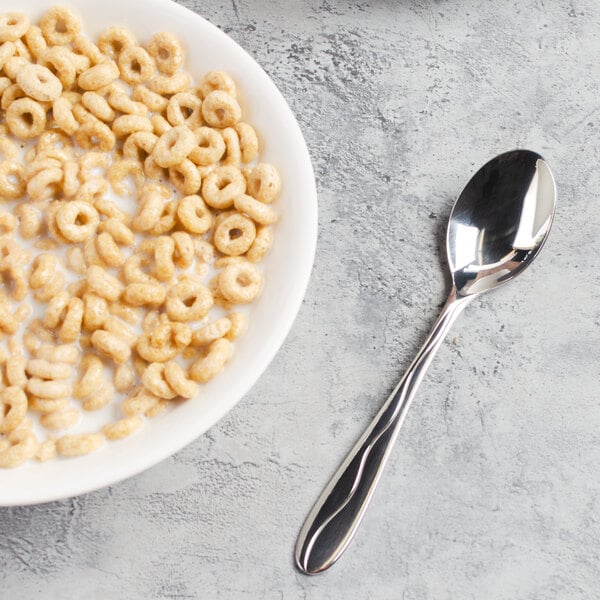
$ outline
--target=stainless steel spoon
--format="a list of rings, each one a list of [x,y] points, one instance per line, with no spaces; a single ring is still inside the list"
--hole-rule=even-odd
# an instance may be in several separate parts
[[[311,511],[299,535],[295,553],[296,566],[305,574],[316,574],[332,566],[346,549],[361,522],[414,395],[441,342],[460,313],[476,296],[511,280],[528,266],[541,249],[549,233],[554,215],[556,192],[553,176],[548,166],[539,154],[525,150],[516,150],[499,155],[481,168],[471,179],[455,203],[450,216],[447,234],[447,255],[452,278],[452,289],[440,315],[426,341],[400,382],[368,428],[339,468]]]

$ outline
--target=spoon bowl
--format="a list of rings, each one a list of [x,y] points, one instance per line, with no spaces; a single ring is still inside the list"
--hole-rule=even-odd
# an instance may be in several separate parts
[[[448,299],[424,344],[402,379],[339,468],[311,511],[300,532],[296,546],[295,559],[298,569],[307,574],[316,574],[332,566],[346,549],[361,522],[416,391],[443,339],[462,310],[478,295],[511,280],[525,269],[538,254],[548,236],[554,215],[556,191],[551,171],[539,154],[525,150],[516,150],[498,156],[487,163],[474,175],[456,201],[450,216],[447,237],[447,254],[453,283]]]

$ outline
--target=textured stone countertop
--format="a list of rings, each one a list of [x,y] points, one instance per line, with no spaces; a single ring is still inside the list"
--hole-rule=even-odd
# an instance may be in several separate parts
[[[300,122],[314,162],[320,201],[320,233],[314,272],[302,310],[280,353],[255,387],[226,418],[183,451],[146,472],[109,489],[49,505],[0,510],[0,596],[1,600],[306,599],[325,600],[579,600],[597,598],[600,575],[600,450],[598,248],[600,5],[596,0],[302,0],[180,0],[226,31],[258,60],[283,92]],[[303,577],[293,569],[292,552],[298,529],[324,484],[406,368],[437,314],[448,288],[442,258],[445,223],[454,198],[476,168],[495,154],[516,147],[529,147],[545,155],[557,178],[559,204],[552,236],[538,262],[513,284],[472,303],[438,355],[419,392],[365,521],[349,551],[332,570],[315,578]]]

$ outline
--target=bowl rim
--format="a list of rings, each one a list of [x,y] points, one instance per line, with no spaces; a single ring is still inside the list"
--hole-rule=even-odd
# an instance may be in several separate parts
[[[116,468],[93,477],[88,476],[78,480],[56,482],[55,487],[32,491],[6,489],[5,485],[0,485],[0,507],[21,506],[51,502],[91,492],[117,483],[140,473],[178,452],[212,427],[232,409],[249,391],[262,375],[279,350],[290,331],[299,311],[309,283],[315,256],[318,230],[318,208],[316,183],[308,149],[298,123],[289,105],[273,81],[254,58],[234,40],[199,14],[170,0],[128,0],[128,9],[137,4],[145,10],[162,11],[180,20],[193,21],[220,39],[221,44],[238,53],[243,67],[258,73],[278,107],[281,116],[285,118],[287,134],[294,139],[294,159],[306,179],[303,183],[304,189],[304,221],[307,228],[304,232],[303,259],[295,276],[294,285],[286,292],[286,306],[270,334],[271,344],[257,352],[257,368],[245,380],[230,400],[210,407],[206,412],[202,426],[195,429],[191,427],[182,435],[164,441],[143,455],[116,464]],[[60,4],[84,12],[83,5],[90,5],[84,0],[63,0]],[[178,33],[175,26],[165,25],[165,29]],[[54,2],[41,0],[48,9]],[[86,456],[67,460],[72,461],[86,460]],[[31,8],[36,12],[39,7],[39,1]],[[0,10],[4,9],[2,0],[0,0]],[[106,446],[98,452],[106,451]]]

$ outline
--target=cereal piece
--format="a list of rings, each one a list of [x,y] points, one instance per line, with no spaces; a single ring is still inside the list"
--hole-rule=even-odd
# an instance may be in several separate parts
[[[220,338],[225,337],[231,329],[232,325],[231,321],[227,317],[223,317],[195,331],[192,336],[192,345],[197,346],[205,346]]]
[[[177,219],[176,218],[176,214],[178,202],[174,200],[163,205],[158,222],[148,232],[154,236],[159,236],[170,231],[175,227]]]
[[[165,307],[168,317],[173,321],[184,322],[193,321],[201,319],[207,315],[213,305],[213,298],[210,290],[200,283],[188,279],[184,279],[172,287],[169,291],[167,295]]]
[[[90,331],[94,331],[102,327],[108,315],[108,307],[106,299],[92,293],[85,293],[82,298],[84,302],[83,329]]]
[[[27,194],[34,200],[44,200],[57,196],[63,177],[63,172],[61,168],[56,167],[52,167],[41,170],[27,182]]]
[[[262,284],[262,276],[256,266],[248,262],[232,264],[224,268],[218,277],[218,289],[222,293],[226,300],[235,304],[240,303],[248,303],[255,299],[260,291]]]
[[[180,323],[174,323],[171,325],[158,326],[153,332],[140,336],[136,344],[136,350],[143,359],[149,362],[163,362],[174,359],[178,352],[189,345],[191,338],[191,330],[186,326]]]
[[[35,455],[35,457],[38,461],[43,462],[50,460],[56,456],[56,443],[54,439],[47,439],[39,445],[38,449]]]
[[[174,242],[174,246],[173,261],[176,266],[182,269],[186,269],[190,267],[194,261],[195,253],[194,241],[190,235],[186,232],[176,231],[171,236]]]
[[[125,261],[123,268],[123,273],[125,281],[130,284],[133,283],[158,284],[158,280],[142,270],[142,266],[144,263],[149,264],[149,260],[144,260],[142,256],[138,254],[134,254]]]
[[[190,159],[185,159],[179,164],[169,168],[169,176],[170,180],[179,193],[183,195],[188,195],[197,193],[199,191],[201,183],[201,177],[195,164]]]
[[[158,139],[158,137],[151,132],[141,131],[136,131],[127,137],[123,146],[123,154],[126,158],[143,162],[152,151]]]
[[[159,115],[154,115],[151,117],[151,121],[153,128],[154,133],[158,136],[162,136],[165,133],[173,128],[173,127],[163,116]]]
[[[83,402],[82,407],[86,412],[99,410],[109,404],[114,395],[114,390],[111,384],[105,381],[96,392],[86,400]]]
[[[76,425],[80,418],[80,414],[78,410],[74,408],[67,408],[67,409],[44,414],[40,418],[40,423],[44,428],[52,430],[61,430],[70,428]]]
[[[110,440],[118,440],[126,437],[130,435],[140,428],[142,423],[142,417],[133,415],[135,416],[128,417],[106,425],[102,427],[102,433]]]
[[[166,108],[169,101],[159,94],[150,90],[146,87],[142,85],[138,85],[134,88],[133,95],[133,99],[147,106],[147,108],[154,112],[159,113],[163,112]]]
[[[12,234],[15,230],[17,225],[17,221],[16,217],[12,214],[7,212],[0,211],[0,235]]]
[[[81,242],[91,238],[96,232],[99,222],[99,216],[97,211],[93,206],[86,202],[78,201],[71,201],[60,207],[56,214],[56,223],[58,228],[67,241],[74,243]]]
[[[226,338],[219,338],[210,344],[208,351],[206,356],[200,358],[194,363],[190,369],[189,375],[192,380],[202,383],[206,382],[213,378],[219,372],[220,372],[231,355],[232,349],[231,343]]]
[[[40,28],[48,44],[53,45],[65,45],[72,41],[74,37],[78,34],[81,28],[81,23],[74,13],[64,7],[54,6],[45,13],[40,22]]]
[[[245,213],[257,223],[263,225],[270,225],[276,222],[277,218],[277,215],[271,207],[256,199],[246,194],[241,194],[235,197],[234,202],[234,207],[239,211]]]
[[[124,301],[133,306],[151,306],[158,307],[164,303],[166,296],[166,291],[164,287],[158,284],[144,283],[129,283],[125,289],[123,296]]]
[[[99,227],[99,231],[105,231],[111,235],[118,244],[130,246],[134,244],[135,238],[133,233],[127,225],[121,221],[115,218],[110,218],[101,223]]]
[[[0,393],[0,433],[5,434],[15,430],[23,421],[26,416],[28,401],[25,392],[19,387],[14,386],[4,388]]]
[[[190,152],[189,157],[195,164],[205,166],[215,163],[221,159],[226,149],[225,141],[218,131],[209,127],[199,127],[193,132],[196,139],[196,147]]]
[[[66,435],[60,438],[56,442],[56,448],[59,455],[72,457],[88,454],[96,450],[102,446],[105,440],[104,434],[96,433],[94,434],[80,434]]]
[[[55,399],[40,398],[30,395],[29,398],[29,409],[36,412],[45,413],[50,413],[56,411],[63,410],[69,406],[69,402],[66,397]]]
[[[257,229],[256,237],[250,248],[246,254],[246,258],[251,262],[260,262],[264,257],[272,245],[273,237],[271,228],[267,226],[259,226]]]
[[[7,358],[6,365],[5,364],[6,372],[6,378],[9,386],[16,386],[20,388],[24,388],[27,382],[27,376],[25,372],[25,369],[27,362],[26,358],[20,354],[13,354]]]
[[[189,87],[190,83],[190,77],[187,73],[180,71],[170,76],[162,75],[158,75],[152,78],[148,83],[148,88],[152,91],[164,95],[172,95],[183,91]]]
[[[221,163],[224,165],[232,165],[239,168],[242,163],[240,141],[238,135],[235,129],[231,127],[228,127],[220,131],[226,146],[226,152]]]
[[[112,333],[102,330],[97,330],[92,334],[91,339],[92,345],[103,355],[109,358],[118,364],[126,362],[129,358],[131,354],[131,349],[127,343],[121,338]]]
[[[67,306],[65,315],[58,333],[58,336],[61,342],[66,343],[73,342],[77,340],[80,334],[81,330],[84,311],[84,304],[81,299],[75,297],[70,300]]]
[[[278,172],[274,166],[266,163],[261,163],[252,169],[247,180],[247,187],[249,195],[263,203],[271,203],[276,200],[281,190],[281,179]]]
[[[19,72],[26,66],[31,64],[28,60],[22,57],[17,55],[10,58],[5,62],[3,70],[6,75],[13,81],[15,81]]]
[[[38,442],[37,438],[33,432],[27,429],[19,429],[9,433],[6,439],[9,441],[9,447],[0,450],[0,468],[15,468],[34,456],[38,448]]]
[[[230,313],[226,316],[231,323],[231,327],[227,334],[226,333],[224,337],[230,341],[233,341],[239,337],[244,332],[247,327],[248,323],[248,318],[245,314],[238,312]]]
[[[82,124],[74,134],[74,139],[81,148],[88,150],[97,149],[105,152],[112,150],[115,145],[116,141],[115,135],[107,125],[97,120],[93,120]]]
[[[40,104],[30,98],[20,98],[12,102],[6,110],[6,122],[12,134],[21,139],[28,139],[40,135],[46,125],[46,112]]]
[[[127,416],[131,417],[143,414],[157,404],[159,399],[140,387],[133,391],[123,402],[121,406],[122,412]]]
[[[202,104],[202,115],[207,124],[213,127],[223,128],[235,126],[241,119],[241,109],[236,99],[226,92],[219,90],[215,90],[206,95]]]
[[[82,178],[86,183],[89,179],[99,186],[100,182],[104,184],[100,193],[104,193],[107,189],[106,183],[96,177],[96,175],[104,175],[106,170],[110,164],[110,155],[104,152],[91,151],[83,154],[79,159],[79,164]]]
[[[201,99],[197,96],[189,92],[181,92],[172,96],[168,102],[166,112],[167,118],[171,125],[175,126],[180,125],[187,125],[190,129],[194,129],[200,126],[203,122],[201,109],[202,103]]]
[[[154,275],[161,281],[169,281],[174,275],[175,271],[175,267],[173,259],[174,251],[174,241],[171,237],[165,236],[161,236],[154,242],[154,254],[155,264]]]
[[[197,387],[196,383],[189,379],[181,366],[177,363],[173,361],[170,361],[164,364],[164,370],[163,375],[170,388],[179,396],[186,398],[193,398],[197,393]]]
[[[96,92],[88,91],[82,95],[82,102],[85,108],[86,108],[97,118],[105,122],[112,122],[115,118],[115,113],[108,103],[105,98]]]
[[[202,183],[202,196],[206,204],[214,208],[221,209],[226,209],[232,206],[235,198],[245,192],[246,186],[246,182],[240,170],[232,166],[221,166],[208,174]]]
[[[69,160],[63,163],[63,175],[62,188],[65,196],[70,197],[74,196],[77,192],[80,186],[80,183],[78,178],[79,166],[77,162],[73,160]]]
[[[204,76],[199,87],[202,97],[205,98],[212,92],[219,90],[225,92],[234,98],[237,96],[236,86],[232,78],[226,73],[222,71],[209,71]]]
[[[16,76],[16,81],[26,94],[35,100],[44,102],[56,100],[61,94],[62,90],[61,81],[45,66],[33,64],[25,64],[19,71]]]
[[[246,123],[240,122],[236,124],[235,129],[239,138],[239,144],[241,152],[241,158],[242,162],[247,163],[252,162],[257,156],[259,145],[257,135],[253,127]]]
[[[70,364],[63,362],[52,362],[42,358],[34,358],[27,361],[25,369],[29,375],[43,379],[50,379],[54,380],[59,379],[67,379],[71,377],[72,373],[72,367]]]
[[[27,383],[27,391],[31,394],[42,399],[56,399],[67,398],[71,393],[71,385],[67,381],[61,380],[43,380],[36,377],[31,377]]]
[[[101,52],[113,59],[117,59],[122,51],[130,47],[135,46],[136,40],[134,36],[130,30],[124,27],[118,26],[112,26],[103,31],[98,38],[98,46]]]
[[[37,358],[43,359],[52,362],[63,362],[69,364],[74,364],[79,359],[79,351],[75,346],[69,345],[57,345],[59,346],[41,345],[37,352]]]
[[[0,15],[0,42],[14,42],[24,35],[29,27],[29,18],[21,13],[11,12]]]
[[[171,388],[164,378],[164,365],[160,362],[155,362],[148,365],[148,366],[142,375],[142,383],[146,389],[159,398],[170,399],[174,398],[177,394]]]
[[[147,117],[134,114],[127,114],[119,117],[112,123],[112,132],[118,137],[125,137],[139,131],[152,132],[153,129],[151,121]]]
[[[118,195],[125,196],[130,195],[131,191],[125,180],[131,176],[135,188],[139,188],[143,184],[145,179],[143,171],[138,161],[127,159],[114,161],[109,170],[109,180],[113,189]]]
[[[14,56],[16,52],[16,48],[14,43],[10,41],[4,41],[0,46],[0,68],[2,68],[9,59]],[[0,16],[0,31],[2,27],[2,19]],[[9,82],[4,88],[5,90],[10,84],[10,79]],[[0,35],[1,37],[1,30]]]
[[[0,163],[0,194],[2,198],[7,200],[20,198],[25,193],[26,185],[24,178],[24,169],[22,164],[9,160],[5,160]]]
[[[218,224],[215,228],[213,242],[218,250],[224,254],[231,256],[238,256],[244,254],[251,246],[256,236],[256,228],[253,221],[249,218],[239,213],[234,212],[220,220]]]
[[[159,166],[166,168],[180,164],[194,148],[196,145],[196,140],[194,134],[186,126],[177,126],[162,134],[156,143],[151,155]]]
[[[155,59],[158,70],[167,75],[172,75],[182,66],[184,59],[184,52],[180,42],[174,35],[166,32],[160,32],[154,34],[150,39],[147,45],[148,53]]]
[[[162,213],[163,208],[165,201],[170,195],[169,190],[164,186],[153,184],[148,184],[140,189],[138,196],[138,200],[141,204],[141,208],[140,212],[134,219],[132,223],[132,229],[139,232],[144,231],[148,231],[157,225]]]
[[[11,160],[16,158],[19,152],[19,151],[15,143],[6,137],[0,137],[0,156],[2,160]]]
[[[108,60],[97,64],[80,74],[77,80],[78,85],[84,90],[97,90],[111,83],[119,77],[119,69],[116,63],[112,60]]]
[[[130,391],[134,385],[135,379],[135,374],[131,366],[126,363],[124,363],[117,366],[114,372],[114,376],[113,380],[115,388],[118,392],[123,393]]]
[[[73,135],[79,127],[79,123],[74,117],[71,103],[64,97],[61,97],[53,102],[52,112],[55,122],[63,131],[69,135]]]
[[[77,76],[77,72],[74,60],[74,54],[64,46],[55,46],[44,50],[40,58],[41,63],[46,67],[50,66],[52,71],[59,80],[63,88],[67,89],[74,83]]]
[[[131,85],[135,85],[144,83],[151,79],[155,72],[155,65],[154,61],[145,49],[139,46],[129,46],[121,51],[118,57],[118,64],[122,79],[127,83]]]
[[[68,267],[75,273],[79,275],[83,275],[86,270],[86,266],[84,258],[82,251],[80,247],[70,247],[67,251],[66,255]]]
[[[134,101],[125,93],[121,90],[119,88],[112,90],[108,97],[108,101],[111,107],[126,114],[144,116],[148,117],[148,107],[143,103]]]
[[[123,290],[122,284],[113,276],[100,267],[95,265],[87,268],[87,276],[88,290],[109,301],[114,301],[118,299]]]

